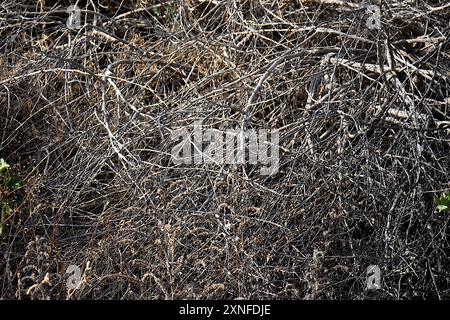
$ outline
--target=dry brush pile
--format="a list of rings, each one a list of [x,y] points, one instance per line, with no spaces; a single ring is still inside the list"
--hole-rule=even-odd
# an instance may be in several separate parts
[[[381,29],[368,29],[366,3],[358,0],[278,0],[80,1],[82,27],[73,31],[66,27],[68,1],[2,1],[0,8],[0,155],[26,180],[26,202],[10,216],[0,249],[0,298],[46,299],[113,298],[121,299],[238,298],[301,299],[374,299],[450,298],[449,214],[436,212],[434,197],[449,189],[450,30],[449,21],[450,5],[444,1],[381,1]],[[238,127],[280,129],[280,169],[275,175],[263,176],[256,165],[175,165],[171,159],[171,131],[201,120],[205,128],[224,129]],[[365,291],[365,268],[376,263],[383,272],[382,290]],[[78,265],[83,271],[79,290],[67,290],[65,273],[69,265]]]

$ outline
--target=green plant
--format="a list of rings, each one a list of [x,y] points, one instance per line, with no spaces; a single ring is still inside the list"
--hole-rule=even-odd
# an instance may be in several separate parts
[[[443,194],[437,198],[436,199],[437,209],[440,211],[438,212],[446,211],[450,211],[450,193],[446,194],[448,195]]]
[[[174,6],[172,5],[166,5],[164,8],[164,12],[167,18],[171,20],[173,20],[174,19],[176,14],[176,10]]]
[[[169,19],[169,20],[173,20],[176,14],[176,10],[174,6],[170,4],[166,4],[159,7],[155,7],[151,9],[152,14],[157,17],[165,17]]]
[[[11,166],[6,163],[4,159],[0,158],[0,207],[1,211],[0,230],[0,237],[2,237],[5,231],[6,223],[15,208],[19,207],[23,203],[24,199],[24,194],[23,192],[24,184],[21,178],[12,170]]]

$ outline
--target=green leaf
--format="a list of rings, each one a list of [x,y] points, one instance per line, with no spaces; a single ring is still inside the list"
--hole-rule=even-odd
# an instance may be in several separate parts
[[[440,212],[445,211],[449,211],[450,209],[450,193],[446,195],[444,194],[443,193],[440,197],[436,198],[436,202],[437,208],[439,211]]]
[[[5,162],[3,158],[0,158],[0,173],[4,172],[5,171],[11,167]]]
[[[23,187],[23,182],[20,178],[20,177],[16,175],[12,175],[9,180],[7,184],[7,187],[13,190],[15,190],[19,189]]]

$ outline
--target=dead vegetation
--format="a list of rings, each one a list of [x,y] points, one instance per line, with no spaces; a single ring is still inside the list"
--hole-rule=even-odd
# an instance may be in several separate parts
[[[381,29],[368,29],[366,4],[358,0],[270,1],[266,0],[80,1],[82,28],[70,31],[66,26],[68,1],[3,1],[0,6],[0,156],[20,170],[27,183],[27,205],[13,213],[0,249],[0,298],[110,299],[251,298],[284,299],[450,298],[449,214],[438,213],[432,199],[449,188],[449,116],[450,100],[449,5],[444,1],[382,1]],[[206,127],[220,129],[235,127],[280,129],[280,170],[275,176],[261,176],[255,166],[174,165],[171,161],[171,130],[191,124],[200,119]],[[383,275],[382,289],[373,293],[365,290],[365,269],[372,264],[380,265]],[[73,263],[83,270],[80,290],[67,290],[65,271]]]

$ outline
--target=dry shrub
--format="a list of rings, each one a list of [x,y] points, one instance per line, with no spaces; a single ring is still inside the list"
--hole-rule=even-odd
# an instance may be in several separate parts
[[[27,182],[28,206],[15,212],[0,252],[0,298],[65,299],[97,298],[164,299],[195,298],[368,299],[450,298],[449,214],[437,214],[433,200],[436,194],[449,189],[449,6],[437,1],[382,1],[382,29],[368,30],[366,7],[358,1],[217,1],[213,0],[159,1],[111,1],[105,6],[96,1],[79,1],[85,26],[76,32],[66,27],[68,1],[5,1],[0,12],[0,155],[20,169]],[[274,176],[262,176],[256,166],[173,165],[170,157],[172,129],[190,125],[200,119],[205,127],[223,129],[234,127],[280,129],[280,169]],[[365,290],[365,269],[375,263],[383,270],[383,289],[374,293]],[[82,281],[79,291],[67,290],[65,271],[71,263],[82,267]]]

